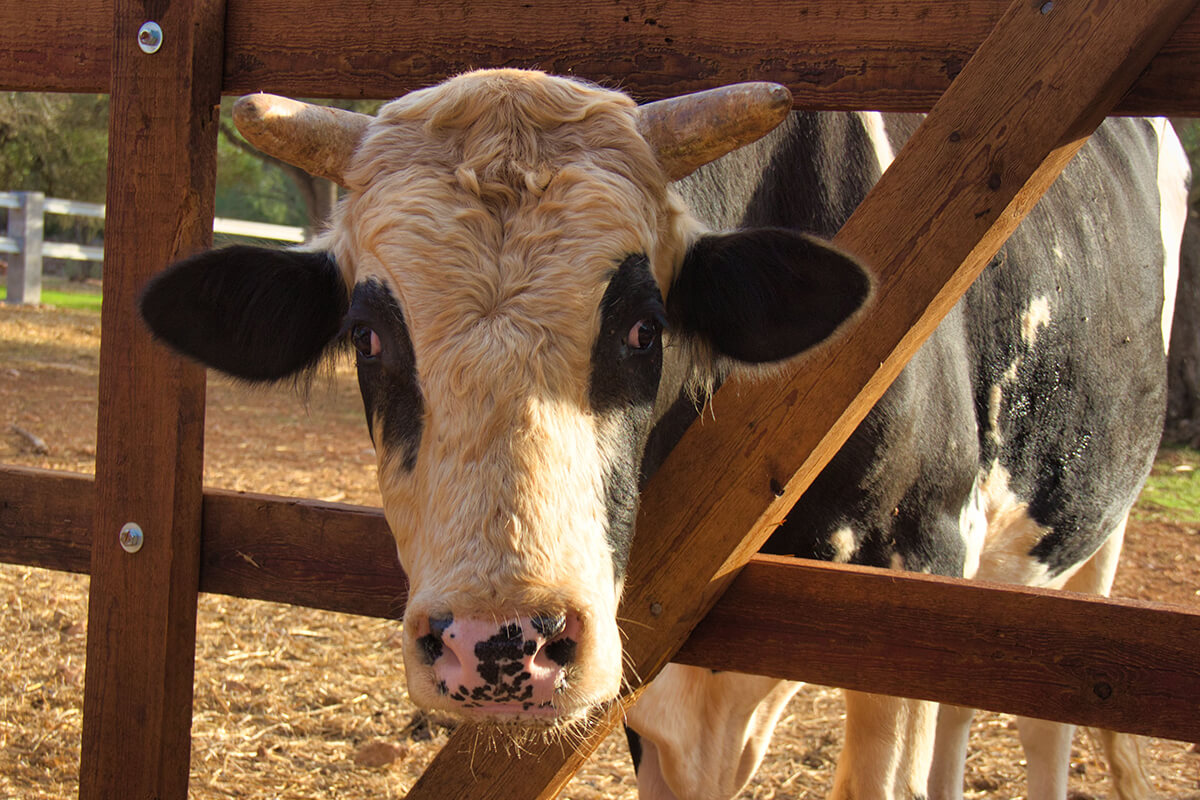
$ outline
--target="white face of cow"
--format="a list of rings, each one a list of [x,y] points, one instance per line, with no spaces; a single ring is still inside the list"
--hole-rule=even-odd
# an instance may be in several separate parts
[[[756,362],[783,359],[823,340],[865,301],[870,282],[852,260],[805,236],[776,230],[702,236],[669,189],[664,157],[649,145],[636,107],[623,95],[536,73],[501,71],[470,74],[392,102],[362,129],[340,175],[349,192],[319,253],[279,253],[239,247],[205,254],[173,266],[147,287],[141,310],[155,333],[186,354],[246,379],[275,379],[312,365],[333,342],[353,346],[370,433],[377,451],[383,505],[411,586],[405,621],[405,654],[410,693],[418,703],[485,720],[561,723],[615,697],[623,677],[617,607],[635,517],[641,455],[654,420],[676,397],[689,369],[710,373],[712,363],[692,364],[688,353]]]
[[[412,588],[404,625],[410,693],[421,704],[476,713],[552,717],[575,714],[615,695],[622,675],[616,609],[631,527],[638,458],[653,417],[662,364],[663,286],[682,257],[686,220],[668,194],[661,170],[637,129],[633,106],[623,97],[573,83],[507,74],[478,76],[410,95],[384,108],[369,130],[346,177],[355,190],[341,209],[329,244],[353,289],[344,325],[357,351],[359,380],[377,454],[384,507]]]

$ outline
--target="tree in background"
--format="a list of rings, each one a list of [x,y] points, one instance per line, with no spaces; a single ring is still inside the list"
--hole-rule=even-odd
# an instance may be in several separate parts
[[[1180,274],[1175,305],[1168,368],[1168,402],[1164,441],[1200,447],[1200,120],[1176,118],[1172,121],[1190,157],[1193,179],[1189,202],[1189,218],[1185,228],[1180,261]]]
[[[40,191],[49,196],[92,202],[104,202],[107,158],[108,96],[102,95],[0,92],[0,191]],[[316,233],[324,223],[337,199],[337,186],[260,153],[242,139],[230,121],[231,97],[222,102],[222,122],[218,148],[216,211],[218,216],[300,226]],[[48,218],[49,234],[86,242],[102,237],[102,225],[72,218],[60,219]],[[378,101],[351,101],[339,105],[372,114],[378,107]],[[75,231],[82,224],[87,230]]]
[[[329,180],[312,176],[303,170],[262,153],[242,138],[231,121],[232,98],[226,98],[222,104],[221,138],[218,154],[219,162],[217,200],[220,209],[223,198],[229,211],[221,215],[304,226],[310,238],[321,230],[337,202],[339,188]],[[363,113],[374,114],[380,105],[379,101],[339,101],[331,104]]]
[[[108,97],[103,95],[0,92],[0,191],[42,191],[48,195],[92,202],[104,202],[107,153]]]

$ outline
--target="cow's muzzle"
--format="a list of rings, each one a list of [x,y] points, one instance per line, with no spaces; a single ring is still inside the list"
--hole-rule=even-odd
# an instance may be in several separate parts
[[[568,689],[578,642],[580,623],[576,614],[520,614],[505,620],[459,617],[449,614],[429,616],[416,621],[415,641],[420,659],[431,668],[438,705],[458,711],[469,719],[496,721],[551,721],[560,716],[559,700]]]

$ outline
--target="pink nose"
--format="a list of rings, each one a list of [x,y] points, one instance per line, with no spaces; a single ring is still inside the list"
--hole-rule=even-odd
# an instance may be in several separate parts
[[[447,615],[429,618],[417,631],[427,631],[416,639],[425,661],[433,667],[439,693],[470,714],[511,716],[518,715],[554,715],[554,695],[565,683],[564,669],[574,660],[579,623],[574,615],[518,617],[502,623],[489,619],[457,618]]]

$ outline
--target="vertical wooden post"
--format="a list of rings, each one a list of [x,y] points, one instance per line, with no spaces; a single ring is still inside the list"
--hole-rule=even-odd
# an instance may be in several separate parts
[[[40,192],[17,192],[21,207],[9,210],[7,225],[8,236],[20,242],[20,251],[8,263],[6,302],[14,304],[37,304],[41,298],[42,261],[44,234],[44,194]]]
[[[174,356],[152,342],[136,311],[137,294],[147,278],[168,262],[210,245],[215,187],[216,148],[225,0],[114,0],[109,157],[95,500],[80,788],[80,798],[185,800],[189,770],[196,605],[199,576],[202,460],[205,378],[203,370]],[[127,553],[118,537],[126,523],[136,523],[145,534],[140,551]],[[139,28],[151,20],[161,28],[161,45],[152,53],[153,36],[139,42]]]

